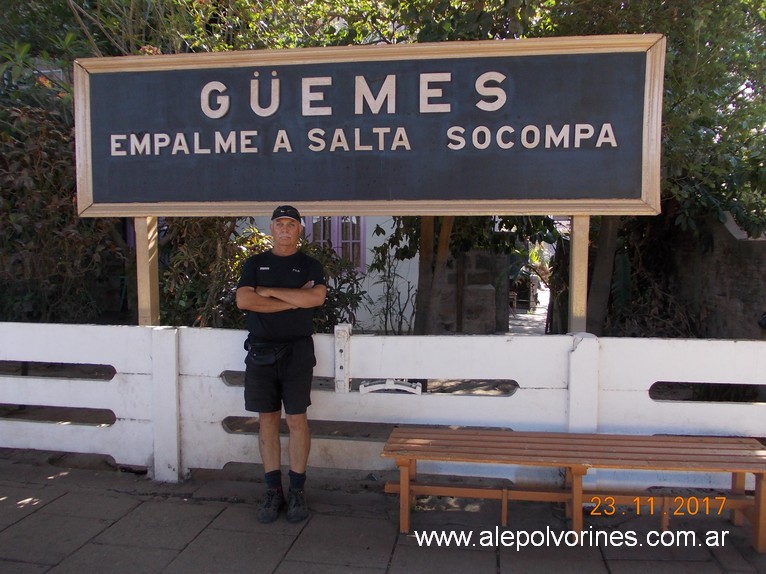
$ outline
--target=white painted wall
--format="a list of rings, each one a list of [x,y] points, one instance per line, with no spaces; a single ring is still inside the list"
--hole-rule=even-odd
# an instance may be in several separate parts
[[[740,404],[650,400],[648,390],[656,381],[766,384],[766,341],[627,339],[597,338],[587,334],[547,336],[528,335],[396,337],[353,335],[341,328],[338,335],[315,335],[318,362],[316,376],[336,378],[335,390],[315,390],[309,416],[313,420],[370,423],[475,425],[523,430],[605,432],[614,433],[766,436],[766,403]],[[0,376],[0,403],[112,409],[117,422],[105,427],[0,419],[0,447],[110,454],[117,463],[146,466],[154,479],[174,482],[186,476],[191,468],[220,468],[228,462],[260,462],[256,436],[226,432],[222,421],[231,416],[252,417],[243,409],[242,388],[224,383],[223,371],[243,371],[243,331],[213,329],[0,323],[0,360],[113,365],[117,373],[111,381]],[[514,379],[521,388],[511,396],[475,396],[436,394],[364,394],[348,391],[350,378]],[[391,461],[380,459],[383,441],[315,437],[309,464],[315,467],[373,470],[394,468]],[[588,474],[588,483],[646,486],[660,484],[713,487],[728,486],[728,475],[660,475],[643,472]],[[558,473],[537,469],[423,463],[420,471],[464,475],[502,476],[517,481],[559,481]]]

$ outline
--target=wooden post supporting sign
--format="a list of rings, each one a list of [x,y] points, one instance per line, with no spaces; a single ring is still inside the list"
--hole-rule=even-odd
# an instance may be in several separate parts
[[[138,294],[138,324],[144,326],[156,326],[160,325],[159,304],[158,258],[158,236],[157,217],[135,217],[135,222]]]
[[[586,216],[572,216],[571,221],[571,236],[569,302],[569,333],[586,332],[587,307],[588,263],[589,223],[591,217]]]

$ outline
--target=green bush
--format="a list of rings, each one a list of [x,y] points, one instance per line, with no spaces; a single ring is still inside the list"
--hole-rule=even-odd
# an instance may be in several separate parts
[[[117,232],[118,219],[82,219],[77,216],[75,201],[75,170],[72,127],[55,109],[46,109],[18,103],[12,106],[0,105],[0,256],[0,321],[71,322],[96,322],[107,311],[119,311],[121,286],[125,272],[124,244]]]

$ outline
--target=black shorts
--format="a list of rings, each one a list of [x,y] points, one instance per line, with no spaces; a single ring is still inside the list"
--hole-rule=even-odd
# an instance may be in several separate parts
[[[286,414],[304,414],[311,403],[310,396],[314,367],[316,362],[312,337],[305,337],[292,342],[288,351],[272,365],[262,366],[246,364],[244,397],[246,410],[259,413],[281,411],[283,405]]]

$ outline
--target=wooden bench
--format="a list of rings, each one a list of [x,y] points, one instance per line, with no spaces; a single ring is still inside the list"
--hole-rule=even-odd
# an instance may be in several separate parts
[[[497,429],[398,427],[393,430],[383,450],[382,457],[394,459],[399,470],[399,482],[387,483],[385,491],[400,495],[400,531],[407,534],[410,529],[410,509],[416,495],[457,496],[502,500],[502,524],[506,526],[508,500],[565,502],[573,531],[583,531],[582,504],[603,503],[609,497],[608,504],[657,505],[652,511],[662,516],[662,528],[667,528],[672,496],[612,491],[583,491],[583,478],[590,469],[639,470],[731,473],[731,490],[723,497],[709,497],[704,513],[712,514],[717,510],[732,510],[732,520],[738,525],[747,517],[753,528],[753,546],[759,552],[766,552],[766,447],[754,438],[659,435],[649,436],[535,432],[520,432]],[[417,483],[418,460],[425,461],[501,464],[564,468],[567,476],[563,488],[537,488],[449,486]],[[755,474],[755,492],[752,496],[745,493],[745,478],[747,473]]]

